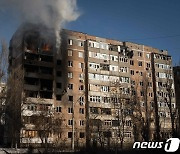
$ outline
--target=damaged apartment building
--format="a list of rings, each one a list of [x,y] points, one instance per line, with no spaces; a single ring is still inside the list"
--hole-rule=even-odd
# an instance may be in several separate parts
[[[15,69],[20,68],[23,73],[23,85],[21,98],[24,98],[20,111],[18,121],[22,123],[21,127],[17,131],[16,141],[21,147],[31,145],[36,146],[41,145],[42,142],[50,144],[52,143],[62,147],[73,148],[83,147],[89,145],[103,146],[104,147],[109,146],[113,147],[120,146],[127,147],[132,144],[137,137],[142,139],[141,134],[136,135],[138,131],[134,131],[134,125],[140,129],[141,123],[133,120],[139,117],[133,117],[134,112],[141,112],[141,115],[144,119],[149,121],[150,137],[152,140],[155,130],[155,120],[154,116],[157,116],[154,107],[158,113],[161,134],[165,135],[169,137],[171,130],[171,125],[168,107],[163,99],[167,97],[166,80],[170,80],[173,86],[172,65],[171,67],[172,60],[167,51],[163,51],[146,46],[128,42],[123,42],[110,39],[101,38],[83,33],[66,30],[61,30],[61,47],[57,52],[55,41],[49,29],[27,24],[19,28],[12,38],[10,45],[9,64],[9,69],[10,75]],[[6,142],[10,144],[12,137],[7,132],[4,137]],[[42,115],[46,121],[44,124],[42,120],[37,122]],[[172,98],[173,107],[175,108],[174,92]],[[132,102],[138,102],[138,111]]]

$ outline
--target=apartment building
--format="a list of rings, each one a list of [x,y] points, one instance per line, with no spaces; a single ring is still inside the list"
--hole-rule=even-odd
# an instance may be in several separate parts
[[[23,70],[23,88],[22,92],[26,101],[23,102],[23,110],[20,115],[20,120],[24,124],[19,131],[19,142],[21,146],[34,145],[39,145],[43,142],[50,143],[54,143],[58,146],[70,148],[76,148],[90,145],[108,147],[122,146],[127,147],[133,143],[135,138],[134,133],[132,116],[135,112],[130,104],[135,100],[131,99],[136,95],[136,101],[140,102],[140,107],[142,110],[142,117],[146,117],[146,120],[151,120],[147,117],[155,116],[153,107],[155,102],[158,102],[159,115],[166,119],[164,112],[169,110],[161,111],[159,98],[160,90],[158,92],[158,82],[162,82],[162,86],[165,81],[161,81],[161,77],[163,72],[173,81],[172,76],[171,57],[165,53],[151,47],[128,42],[124,42],[92,36],[84,33],[66,30],[62,30],[61,35],[61,48],[57,51],[54,37],[53,32],[48,29],[36,27],[35,25],[26,25],[25,27],[21,27],[14,35],[11,41],[9,58],[10,62],[9,71],[11,72],[19,67]],[[150,131],[151,138],[153,138],[154,129],[154,121],[150,121]],[[162,62],[155,59],[156,54],[167,57]],[[163,69],[156,68],[157,64],[163,65]],[[166,126],[171,129],[169,125],[161,125],[164,130]],[[42,126],[43,120],[39,117],[44,117],[45,121]],[[159,76],[153,78],[153,74],[157,75],[158,72]],[[172,102],[175,108],[174,98]],[[146,113],[147,109],[152,112]],[[165,89],[162,91],[164,96]],[[38,118],[41,119],[37,124]],[[42,132],[46,132],[44,136]],[[154,95],[156,95],[156,101]]]

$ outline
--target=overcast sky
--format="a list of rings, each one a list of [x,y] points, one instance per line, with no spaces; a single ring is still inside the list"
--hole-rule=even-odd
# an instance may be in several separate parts
[[[72,30],[78,31],[101,37],[116,39],[122,41],[128,41],[151,46],[156,48],[163,49],[168,49],[169,53],[173,58],[173,64],[178,64],[180,60],[180,0],[77,0],[77,4],[80,11],[81,15],[77,20],[66,25],[65,28]],[[5,38],[8,42],[17,28],[19,24],[18,20],[14,20],[11,15],[6,12],[0,11],[0,38]]]

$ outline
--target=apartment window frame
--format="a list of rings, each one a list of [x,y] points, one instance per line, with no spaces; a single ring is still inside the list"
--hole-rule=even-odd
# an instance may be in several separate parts
[[[85,109],[83,108],[79,108],[79,112],[80,114],[84,114],[85,113]]]
[[[68,39],[68,45],[73,45],[73,40],[72,39]]]
[[[73,90],[73,84],[71,83],[68,84],[68,89],[71,90]]]
[[[69,58],[71,56],[73,56],[73,51],[72,50],[68,50],[68,54]]]
[[[142,61],[138,61],[138,66],[141,67],[143,66],[143,62]]]
[[[134,66],[132,65],[134,65],[134,60],[130,60],[130,65]]]
[[[84,53],[79,51],[78,54],[79,59],[80,58],[83,58],[84,57]]]
[[[73,113],[73,108],[72,107],[68,107],[68,113],[71,114]]]
[[[73,73],[72,72],[68,72],[68,78],[72,78],[71,79],[73,78]]]

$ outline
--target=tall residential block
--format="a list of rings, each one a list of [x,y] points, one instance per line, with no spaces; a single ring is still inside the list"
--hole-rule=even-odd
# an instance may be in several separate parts
[[[161,137],[169,137],[171,132],[170,112],[167,104],[169,100],[167,88],[171,84],[171,103],[173,108],[177,105],[175,104],[174,83],[172,69],[172,60],[166,51],[162,51],[151,47],[134,43],[117,41],[118,40],[107,39],[89,35],[84,33],[66,30],[61,30],[61,48],[57,50],[55,41],[52,31],[46,28],[40,28],[34,25],[25,25],[18,30],[14,35],[10,43],[9,66],[10,75],[17,68],[23,71],[23,87],[21,92],[23,100],[18,120],[24,124],[18,129],[18,144],[21,146],[35,145],[37,146],[43,143],[54,144],[66,148],[75,148],[89,146],[118,147],[131,147],[135,139],[142,140],[145,138],[141,130],[148,126],[148,139],[155,139],[157,129],[156,124],[160,125],[159,132]],[[4,139],[9,143],[13,142],[7,132]],[[45,123],[42,119],[46,119]]]

